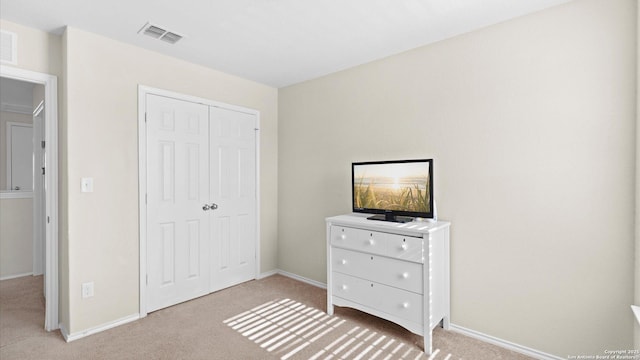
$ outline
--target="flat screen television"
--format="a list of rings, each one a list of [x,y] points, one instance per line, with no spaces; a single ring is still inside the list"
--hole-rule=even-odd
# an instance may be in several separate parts
[[[367,219],[400,222],[408,222],[416,218],[434,219],[433,180],[433,159],[428,159],[415,160],[382,161],[368,162],[358,162],[352,163],[352,196],[353,212],[377,214]]]

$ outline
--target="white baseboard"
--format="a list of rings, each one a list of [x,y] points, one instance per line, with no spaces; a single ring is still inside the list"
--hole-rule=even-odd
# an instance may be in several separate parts
[[[294,279],[326,290],[327,287],[325,283],[320,282],[292,273],[280,269],[276,269],[260,274],[258,279],[262,279],[277,274]]]
[[[292,273],[282,270],[278,270],[277,273],[284,276],[315,286],[320,288],[325,289],[327,288],[326,284],[321,282],[297,275],[297,274]]]
[[[33,274],[33,272],[29,272],[29,273],[18,274],[5,276],[4,277],[0,277],[0,281],[13,279],[28,276],[32,276]]]
[[[640,306],[635,305],[631,305],[631,307],[632,311],[636,318],[636,319],[640,325]]]
[[[454,324],[450,324],[450,330],[482,341],[488,343],[532,357],[541,360],[564,360],[564,358],[549,354],[517,344],[498,338],[473,330],[462,327]]]
[[[264,279],[264,278],[278,274],[278,270],[277,269],[269,271],[265,272],[264,272],[258,275],[257,280]]]
[[[69,342],[83,338],[87,336],[107,330],[139,319],[141,317],[137,313],[119,319],[117,320],[100,325],[83,331],[70,334],[64,326],[63,323],[59,325],[60,330],[66,342]]]
[[[68,342],[68,332],[65,327],[64,324],[60,323],[59,323],[58,327],[60,331],[61,334],[65,340],[66,341]]]

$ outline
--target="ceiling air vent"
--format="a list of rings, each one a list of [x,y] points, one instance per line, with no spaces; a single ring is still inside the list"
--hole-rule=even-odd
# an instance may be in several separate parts
[[[172,32],[165,32],[165,34],[161,37],[159,38],[162,40],[169,43],[174,44],[181,39],[182,39],[182,36],[174,33]]]
[[[138,33],[142,33],[143,34],[166,42],[172,44],[174,44],[184,37],[174,32],[171,32],[161,27],[151,24],[147,22],[143,27]]]

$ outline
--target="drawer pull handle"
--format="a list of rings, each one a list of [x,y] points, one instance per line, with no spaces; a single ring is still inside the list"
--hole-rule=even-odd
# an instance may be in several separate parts
[[[343,259],[342,258],[341,263],[342,265],[346,265],[347,264],[347,260]]]
[[[407,279],[409,277],[409,273],[408,272],[404,272],[403,274],[402,272],[402,277],[403,279]]]
[[[409,308],[409,304],[408,302],[404,302],[403,304],[402,302],[402,307],[405,309]]]
[[[347,236],[345,235],[347,234],[341,234],[340,237],[342,240],[345,240]]]
[[[407,250],[408,247],[406,243],[404,243],[401,245],[401,249],[403,250]]]
[[[370,245],[374,245],[375,242],[374,239],[369,239],[368,242]]]
[[[343,285],[341,286],[342,290],[345,290],[346,291],[348,287],[346,286],[348,285]]]

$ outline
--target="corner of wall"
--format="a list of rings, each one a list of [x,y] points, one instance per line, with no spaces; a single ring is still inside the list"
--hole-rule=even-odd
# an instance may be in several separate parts
[[[59,170],[58,174],[59,194],[59,276],[59,318],[60,328],[65,331],[70,328],[69,275],[68,220],[68,193],[67,188],[68,184],[67,167],[67,98],[67,32],[65,28],[61,41],[61,73],[59,85],[59,113],[58,134]]]

